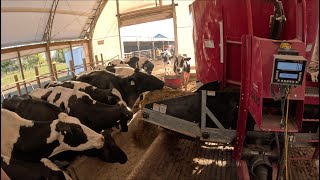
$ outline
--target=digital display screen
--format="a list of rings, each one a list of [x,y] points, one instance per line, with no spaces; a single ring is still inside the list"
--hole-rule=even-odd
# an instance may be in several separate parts
[[[281,78],[293,79],[297,79],[298,78],[298,74],[284,73],[280,73],[279,76]]]
[[[282,62],[278,62],[277,68],[281,70],[287,70],[298,71],[302,71],[302,64],[298,63]]]

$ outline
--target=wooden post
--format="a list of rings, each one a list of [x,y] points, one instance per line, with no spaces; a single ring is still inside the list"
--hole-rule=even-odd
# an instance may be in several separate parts
[[[98,55],[95,55],[96,66],[99,65]]]
[[[84,71],[87,71],[86,59],[84,57],[83,60]]]
[[[174,28],[174,32],[175,48],[175,55],[178,55],[178,41],[177,26],[177,22],[176,11],[175,7],[174,0],[172,0],[172,8],[173,18]]]
[[[21,96],[22,95],[20,87],[20,83],[19,85],[18,80],[19,82],[18,77],[17,75],[14,75],[14,80],[15,78],[16,85],[18,92],[19,96]]]
[[[159,5],[162,6],[163,2],[162,4],[162,0],[159,0]]]
[[[50,51],[49,43],[47,43],[46,46],[46,57],[47,63],[51,77],[52,82],[54,79],[52,76],[54,76],[52,66],[51,56]]]
[[[71,55],[71,60],[75,61],[74,60],[73,51],[72,49],[72,45],[70,41],[69,44]]]
[[[20,68],[21,75],[23,80],[25,79],[23,68],[20,54],[20,51],[17,51],[19,64]],[[28,91],[25,81],[23,83],[26,93],[27,95],[28,93]]]
[[[34,67],[35,71],[36,79],[38,87],[39,88],[41,88],[41,84],[39,74],[38,67],[36,66]]]
[[[94,65],[94,59],[93,50],[92,39],[89,39],[88,46],[88,48],[89,52],[88,50],[89,55],[89,59],[90,65],[93,69]]]
[[[75,69],[73,60],[70,60],[70,65],[71,73],[72,77],[75,77]]]
[[[56,64],[54,64],[56,63],[52,64],[54,76],[58,82],[58,76],[56,68]]]
[[[122,44],[120,30],[121,23],[120,20],[120,12],[119,7],[120,9],[119,4],[119,0],[116,0],[117,10],[117,14],[118,28],[118,33],[119,37],[118,35],[119,39],[120,51],[121,59],[123,58],[122,49],[123,49]]]
[[[103,61],[103,55],[104,54],[100,53],[101,57],[101,63],[103,66],[104,62],[103,63],[104,59]]]

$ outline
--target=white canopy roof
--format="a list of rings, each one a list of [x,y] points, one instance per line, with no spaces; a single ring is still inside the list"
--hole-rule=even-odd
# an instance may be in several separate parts
[[[120,44],[118,38],[117,9],[116,0],[1,0],[1,49],[7,48],[13,46],[44,42],[46,38],[45,34],[46,30],[51,28],[51,41],[59,41],[81,39],[85,39],[90,31],[90,29],[94,29],[94,33],[92,37],[94,54],[98,54],[103,53],[106,58],[119,55]],[[136,24],[172,18],[172,0],[119,0],[120,27]],[[174,0],[174,3],[179,4],[176,8],[178,25],[178,42],[183,41],[182,45],[179,43],[184,54],[186,50],[193,53],[192,30],[188,23],[189,14],[188,7],[194,0]],[[97,41],[104,40],[104,45],[98,45]],[[163,6],[159,6],[161,1]],[[9,58],[9,57],[0,60]]]
[[[51,39],[54,41],[58,40],[77,39],[83,39],[87,30],[89,29],[92,18],[95,14],[101,2],[100,0],[26,0],[1,0],[1,47],[39,42],[42,42],[50,15],[53,15],[55,8],[55,13],[53,17],[51,35]]]

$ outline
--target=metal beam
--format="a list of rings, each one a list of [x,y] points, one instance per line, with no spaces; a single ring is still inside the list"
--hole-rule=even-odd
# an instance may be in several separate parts
[[[37,13],[50,13],[51,11],[51,9],[47,8],[40,8],[22,7],[1,7],[1,11],[2,13],[5,12],[25,12],[30,13],[28,12]],[[55,13],[58,14],[76,15],[79,16],[90,16],[90,13],[86,12],[77,11],[65,10],[56,10]]]
[[[59,0],[54,0],[52,4],[49,16],[45,30],[43,37],[43,41],[45,41],[50,42],[51,38],[51,34],[53,22],[56,11],[57,5],[58,7]]]
[[[177,22],[176,11],[175,7],[174,0],[172,0],[172,11],[173,17],[174,31],[175,47],[175,55],[177,56],[179,52],[178,47],[178,39],[177,26]]]
[[[101,13],[108,1],[109,0],[100,0],[98,3],[98,5],[94,12],[92,17],[88,18],[92,20],[89,23],[88,21],[89,26],[85,28],[81,34],[81,36],[80,37],[91,39],[92,39],[95,27],[99,17],[100,17]],[[84,34],[83,36],[82,34],[83,32]]]
[[[116,0],[117,10],[117,15],[118,29],[119,44],[120,46],[120,55],[121,59],[123,58],[122,49],[123,49],[122,46],[121,36],[120,29],[120,13],[119,0]]]

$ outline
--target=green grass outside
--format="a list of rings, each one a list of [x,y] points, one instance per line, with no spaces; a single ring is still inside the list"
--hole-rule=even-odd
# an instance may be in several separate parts
[[[19,71],[16,71],[9,73],[6,75],[2,75],[1,78],[1,86],[8,85],[6,84],[11,84],[15,82],[14,77],[14,75],[18,74],[18,79],[21,80],[22,80],[21,73]],[[24,71],[25,79],[29,79],[36,76],[34,68],[32,68]],[[42,66],[38,68],[39,72],[40,75],[44,74],[49,73],[49,71],[48,66]],[[59,63],[61,64],[56,64],[56,68],[57,70],[66,69],[67,67],[66,63]]]

